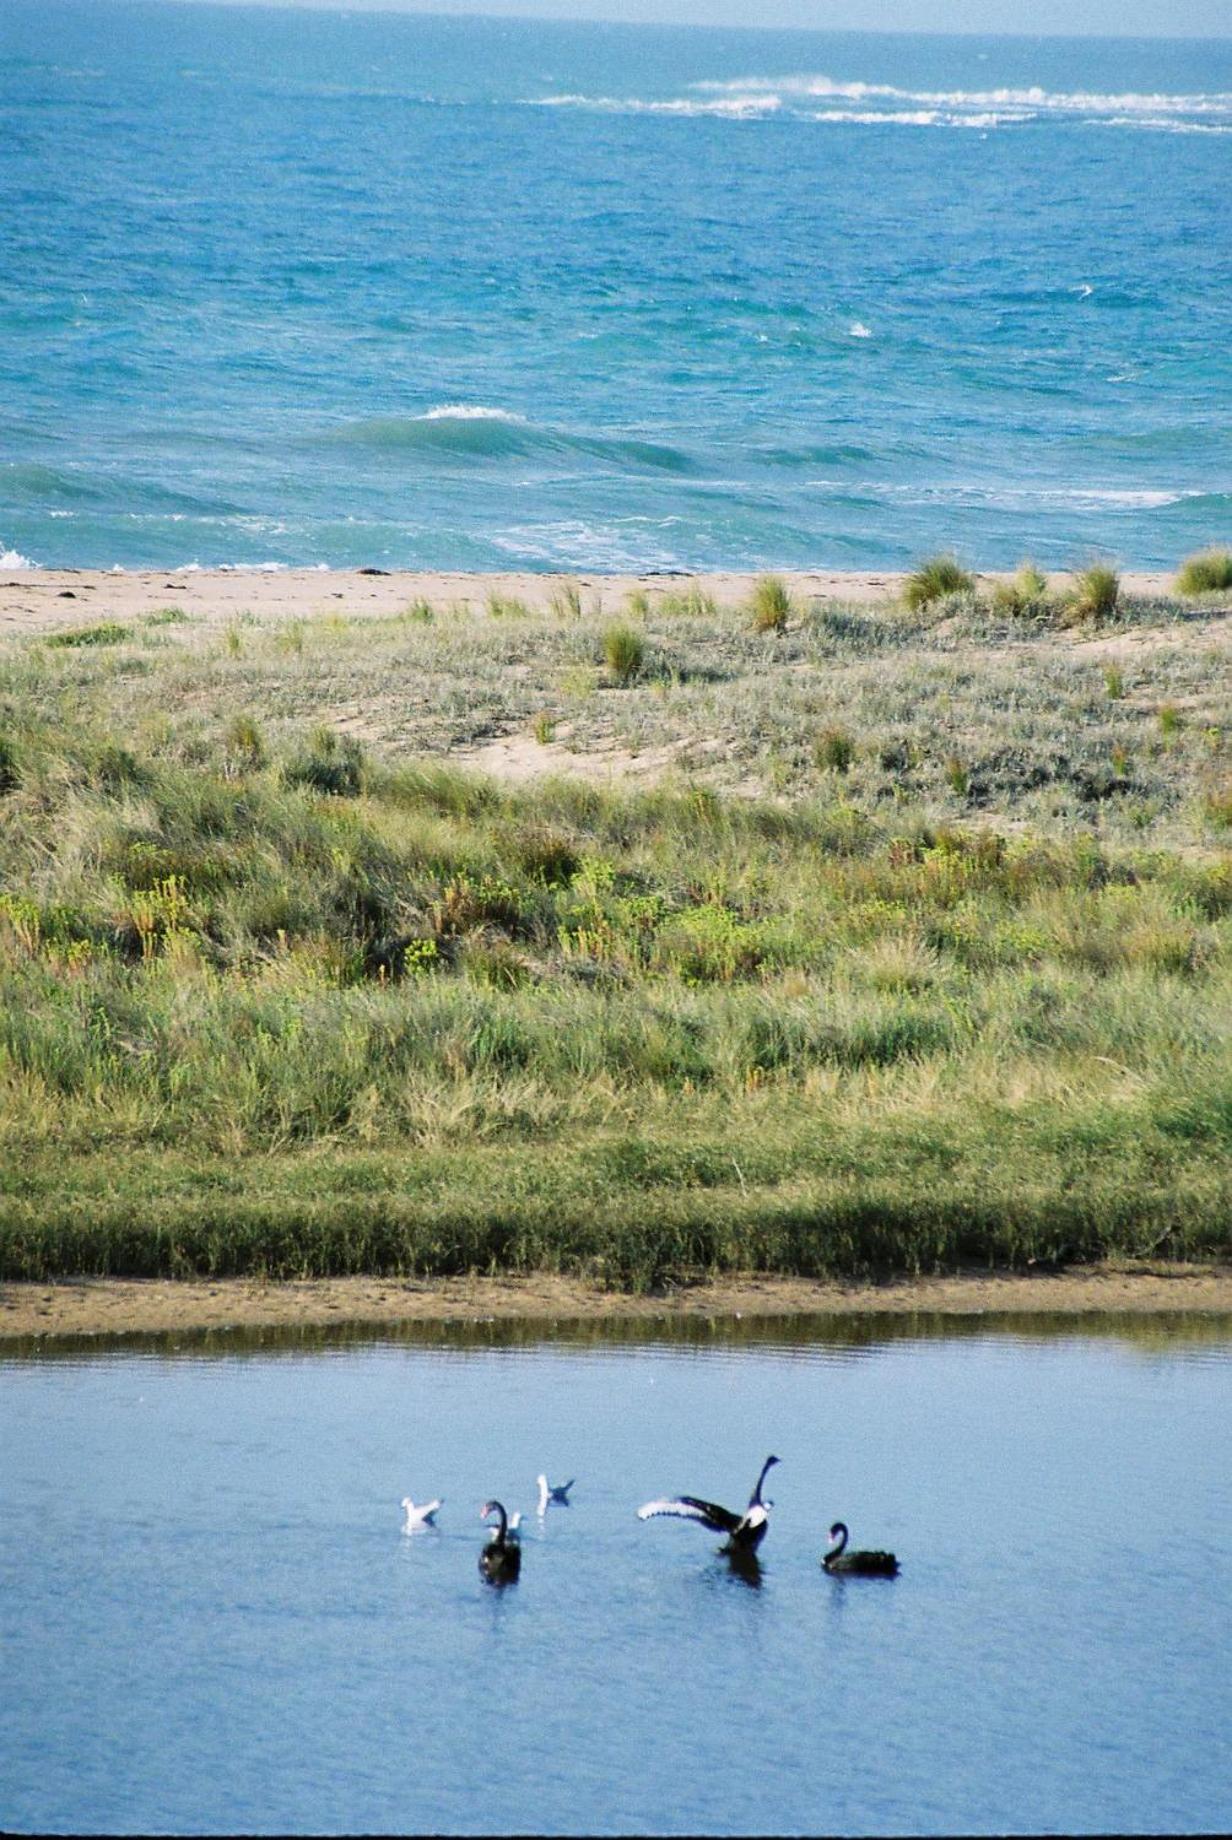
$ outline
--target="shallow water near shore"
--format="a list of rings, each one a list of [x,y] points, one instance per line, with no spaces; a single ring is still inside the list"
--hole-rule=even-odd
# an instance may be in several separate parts
[[[7,1686],[0,1736],[0,1825],[20,1829],[845,1832],[1222,1829],[1232,1820],[1225,1657],[1232,1616],[1230,1424],[1232,1318],[1099,1317],[1096,1321],[795,1318],[770,1322],[419,1325],[376,1338],[347,1329],[23,1344],[0,1365],[0,1591]],[[769,1450],[775,1508],[758,1579],[733,1575],[699,1526],[634,1518],[639,1501],[685,1489],[740,1508]],[[492,1493],[526,1513],[523,1579],[501,1594],[479,1581],[480,1501]],[[893,1546],[904,1568],[894,1582],[827,1579],[817,1564],[829,1521],[842,1517],[858,1545]],[[535,1472],[578,1477],[573,1506],[535,1517]],[[439,1532],[405,1536],[398,1501],[444,1495]]]

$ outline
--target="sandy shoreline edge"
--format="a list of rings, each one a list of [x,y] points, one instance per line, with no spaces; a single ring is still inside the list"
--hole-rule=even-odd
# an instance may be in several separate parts
[[[0,637],[34,636],[99,620],[136,621],[174,605],[206,631],[243,617],[260,623],[321,618],[344,611],[348,618],[391,618],[421,598],[442,611],[454,606],[481,613],[493,595],[518,600],[535,612],[546,612],[565,583],[575,584],[589,608],[598,599],[606,612],[620,613],[628,593],[647,593],[653,610],[655,597],[695,586],[724,606],[744,603],[761,571],[673,572],[622,574],[511,571],[491,573],[371,569],[202,569],[191,566],[178,570],[0,569]],[[885,603],[902,593],[903,571],[776,570],[798,601],[829,600],[849,604]],[[1171,592],[1173,572],[1128,572],[1120,576],[1125,594],[1149,599]],[[1002,580],[1014,571],[984,571],[976,580]],[[1059,583],[1069,578],[1060,572],[1050,578]]]
[[[354,1324],[380,1326],[486,1320],[553,1321],[833,1315],[1132,1314],[1171,1313],[1232,1314],[1232,1265],[1126,1263],[1055,1272],[993,1273],[983,1270],[958,1275],[861,1283],[750,1276],[708,1281],[654,1295],[623,1294],[557,1275],[423,1280],[361,1277],[268,1284],[250,1280],[151,1280],[87,1279],[0,1284],[0,1341],[16,1338]]]

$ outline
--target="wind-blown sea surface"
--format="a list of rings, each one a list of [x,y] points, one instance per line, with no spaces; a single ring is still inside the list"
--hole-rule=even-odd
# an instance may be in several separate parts
[[[1232,43],[952,38],[604,26],[172,5],[6,0],[0,14],[0,562],[75,565],[299,564],[582,569],[898,565],[945,544],[982,566],[1080,561],[1098,552],[1135,566],[1163,566],[1232,530]]]

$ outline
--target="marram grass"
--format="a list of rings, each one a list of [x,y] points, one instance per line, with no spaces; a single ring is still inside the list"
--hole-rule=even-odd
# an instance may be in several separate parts
[[[980,817],[958,830],[891,803],[859,809],[847,791],[864,755],[831,741],[816,795],[790,804],[723,798],[701,785],[618,793],[563,780],[512,791],[439,764],[390,764],[325,724],[271,734],[253,713],[128,735],[32,711],[29,697],[0,705],[0,1274],[572,1271],[638,1287],[705,1271],[862,1272],[1097,1256],[1228,1252],[1232,1201],[1232,859],[1001,831]],[[953,755],[950,796],[976,797],[979,775]]]

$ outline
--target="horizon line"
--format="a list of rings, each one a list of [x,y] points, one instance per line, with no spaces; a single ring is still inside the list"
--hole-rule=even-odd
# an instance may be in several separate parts
[[[1232,33],[1222,35],[1203,32],[1040,32],[955,28],[943,31],[920,28],[896,30],[873,26],[732,24],[691,20],[627,20],[596,12],[570,19],[553,14],[474,10],[442,11],[430,5],[382,4],[379,0],[259,0],[60,0],[60,4],[123,7],[174,7],[233,11],[296,12],[344,16],[356,14],[444,21],[490,20],[515,25],[529,24],[567,27],[593,25],[628,31],[684,31],[762,36],[842,37],[992,40],[1037,43],[1174,43],[1232,45]],[[17,0],[18,5],[45,10],[48,0]]]

